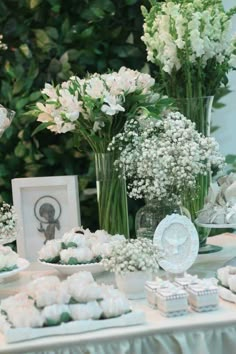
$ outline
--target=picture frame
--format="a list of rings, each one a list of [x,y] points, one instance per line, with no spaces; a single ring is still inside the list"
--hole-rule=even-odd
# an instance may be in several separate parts
[[[20,256],[27,259],[32,262],[37,260],[38,256],[38,252],[46,241],[56,238],[61,238],[65,232],[69,231],[74,227],[81,225],[79,198],[78,176],[55,176],[51,177],[43,177],[17,178],[12,180],[13,203],[17,216],[17,251]]]
[[[199,239],[197,231],[194,225],[190,219],[183,215],[175,214],[171,214],[173,215],[168,215],[160,222],[155,231],[153,240],[153,244],[157,246],[163,253],[162,257],[159,261],[160,266],[169,273],[174,274],[181,274],[188,270],[192,266],[196,259],[198,254],[199,248]]]

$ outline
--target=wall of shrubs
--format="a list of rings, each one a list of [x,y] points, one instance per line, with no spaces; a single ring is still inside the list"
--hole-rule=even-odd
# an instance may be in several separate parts
[[[43,83],[52,81],[57,83],[67,79],[73,74],[82,76],[89,72],[104,72],[110,69],[118,69],[123,65],[131,68],[140,69],[144,67],[146,59],[145,48],[140,39],[142,32],[142,17],[140,9],[141,4],[148,6],[148,0],[141,1],[137,0],[24,0],[0,0],[0,33],[4,35],[4,40],[8,45],[8,50],[0,53],[0,103],[16,111],[16,116],[12,125],[5,133],[0,142],[0,198],[11,202],[11,178],[34,176],[64,175],[75,174],[79,176],[83,224],[93,229],[97,228],[96,195],[86,196],[83,192],[85,188],[95,187],[95,177],[93,161],[89,147],[82,141],[80,150],[74,148],[75,143],[71,134],[55,136],[47,131],[41,132],[34,136],[31,135],[37,124],[34,118],[25,112],[38,100]]]

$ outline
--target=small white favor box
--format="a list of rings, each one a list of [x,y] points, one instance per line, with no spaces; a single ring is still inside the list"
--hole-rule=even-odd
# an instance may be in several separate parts
[[[180,288],[171,286],[173,287],[167,288],[158,289],[156,293],[157,301],[157,307],[161,314],[167,317],[173,317],[185,315],[188,311],[188,295],[186,291]]]
[[[219,302],[219,298],[218,287],[214,285],[205,283],[206,282],[202,281],[197,284],[193,284],[188,286],[187,291],[189,295],[189,296],[188,300],[191,307],[194,311],[201,312],[211,311],[217,309],[218,307]]]
[[[186,274],[182,277],[176,277],[175,279],[175,283],[178,287],[179,286],[184,289],[187,289],[188,286],[196,284],[199,282],[199,278],[195,275],[193,276],[189,274]]]
[[[169,281],[165,281],[159,278],[158,277],[156,281],[147,281],[145,285],[145,289],[146,297],[147,300],[149,305],[153,308],[157,308],[157,298],[156,294],[158,290],[163,288],[165,289],[170,287],[173,286]]]

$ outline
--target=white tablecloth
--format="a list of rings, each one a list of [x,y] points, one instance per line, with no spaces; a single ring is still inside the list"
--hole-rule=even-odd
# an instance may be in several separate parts
[[[5,342],[4,336],[0,336],[0,353],[5,354],[23,353],[64,354],[150,354],[224,354],[236,354],[236,305],[221,301],[219,310],[207,313],[200,314],[192,312],[185,316],[176,318],[164,318],[158,312],[148,307],[145,301],[137,301],[132,303],[134,308],[145,311],[146,317],[146,324],[142,325],[122,328],[118,329],[114,328],[81,334],[45,338],[8,345]],[[214,254],[200,255],[196,263],[191,269],[191,273],[197,273],[201,276],[211,276],[215,274],[216,269],[220,267],[228,260],[236,255],[236,235],[226,235],[212,238],[210,242],[215,244],[224,245],[224,249],[220,252]],[[35,265],[32,265],[31,270],[23,272],[18,280],[13,281],[6,284],[0,284],[0,293],[2,297],[11,294],[24,287],[24,284],[34,277],[45,273],[37,270],[31,272]],[[107,278],[107,283],[112,279]]]

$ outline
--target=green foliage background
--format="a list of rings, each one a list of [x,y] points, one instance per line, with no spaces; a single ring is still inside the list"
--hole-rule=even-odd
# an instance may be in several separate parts
[[[0,142],[0,194],[2,199],[11,202],[11,179],[20,177],[58,175],[79,175],[83,224],[93,229],[97,228],[96,195],[86,197],[83,192],[84,188],[95,187],[95,178],[93,160],[89,147],[84,144],[79,151],[74,148],[74,141],[70,134],[56,136],[45,130],[32,138],[32,133],[37,125],[34,118],[25,114],[28,106],[34,104],[40,96],[40,90],[46,81],[57,83],[69,78],[73,73],[82,76],[89,72],[104,72],[110,69],[118,69],[123,65],[135,69],[140,69],[144,67],[146,59],[145,47],[141,41],[142,27],[143,20],[140,9],[141,4],[147,6],[149,1],[129,0],[11,0],[0,0],[0,33],[4,35],[4,40],[8,45],[8,50],[0,53],[0,103],[16,111],[16,116],[11,126],[5,133]]]

